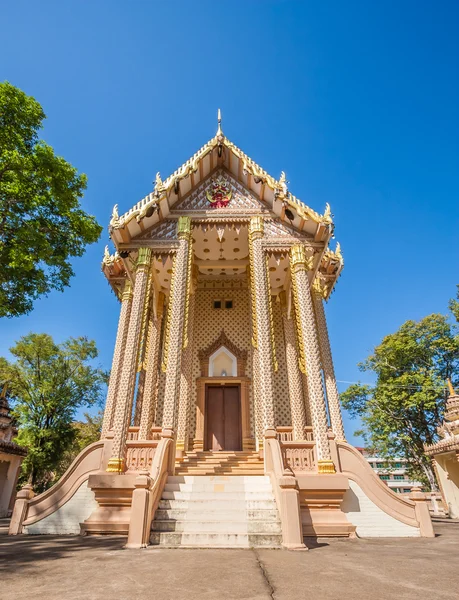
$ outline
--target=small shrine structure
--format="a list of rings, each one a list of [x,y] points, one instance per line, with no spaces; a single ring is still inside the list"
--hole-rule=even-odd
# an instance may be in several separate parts
[[[7,397],[7,385],[5,384],[0,395],[0,517],[6,517],[10,515],[12,511],[15,497],[16,486],[20,472],[21,464],[28,451],[12,441],[17,434],[17,428],[15,427]]]
[[[443,423],[437,430],[441,438],[437,443],[425,446],[425,451],[428,456],[432,457],[435,471],[445,505],[447,506],[450,518],[459,518],[459,395],[454,389],[450,381],[448,379],[449,395],[446,405],[445,415]]]
[[[128,547],[139,547],[151,543],[171,546],[268,547],[304,548],[303,536],[433,536],[428,507],[414,500],[397,497],[379,480],[360,453],[346,442],[324,307],[332,293],[345,265],[339,243],[329,247],[335,230],[329,204],[321,214],[292,195],[284,171],[275,179],[225,136],[219,113],[217,134],[165,180],[157,173],[152,191],[121,215],[115,205],[109,227],[114,254],[106,248],[101,268],[120,303],[119,322],[100,442],[87,447],[53,490],[35,498],[29,488],[19,493],[10,533],[125,533]]]

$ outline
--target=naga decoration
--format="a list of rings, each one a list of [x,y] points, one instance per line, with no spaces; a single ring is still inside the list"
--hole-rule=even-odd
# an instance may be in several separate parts
[[[232,196],[232,192],[228,183],[222,176],[212,181],[210,188],[206,191],[206,195],[211,207],[214,208],[224,208],[228,205],[230,201]]]

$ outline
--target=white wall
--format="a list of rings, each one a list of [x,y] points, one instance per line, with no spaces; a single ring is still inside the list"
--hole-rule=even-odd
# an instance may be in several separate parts
[[[359,537],[419,537],[420,533],[419,528],[413,527],[399,521],[382,510],[368,498],[358,484],[349,479],[350,488],[346,491],[341,508],[346,515],[349,521],[357,527],[356,532]]]
[[[85,480],[70,499],[70,500],[56,511],[43,519],[35,523],[24,528],[24,533],[33,534],[74,534],[76,535],[80,533],[80,523],[87,519],[98,506],[94,494]]]

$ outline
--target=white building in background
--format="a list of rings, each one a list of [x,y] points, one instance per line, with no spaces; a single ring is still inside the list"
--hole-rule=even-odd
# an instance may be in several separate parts
[[[399,458],[391,460],[370,455],[363,447],[356,447],[366,459],[382,481],[386,483],[391,490],[397,493],[406,494],[410,493],[413,487],[424,488],[421,482],[411,480],[408,475],[408,460]]]

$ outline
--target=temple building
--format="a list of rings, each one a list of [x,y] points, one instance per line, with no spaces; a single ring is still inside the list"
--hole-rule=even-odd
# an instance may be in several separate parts
[[[449,389],[449,396],[446,404],[445,417],[443,424],[438,428],[438,432],[441,438],[437,443],[425,446],[425,453],[432,458],[435,471],[443,499],[448,511],[450,518],[459,518],[459,396],[454,389],[450,381],[448,381]]]
[[[164,180],[158,172],[152,191],[122,215],[114,208],[109,228],[115,254],[106,249],[101,269],[120,302],[120,315],[100,443],[88,447],[47,497],[34,496],[30,488],[19,493],[10,533],[126,533],[128,548],[153,543],[167,546],[270,547],[304,548],[303,536],[433,536],[427,507],[415,498],[399,498],[380,481],[360,453],[346,442],[324,309],[343,270],[343,258],[339,244],[329,247],[335,230],[329,205],[321,215],[292,195],[283,171],[278,179],[268,174],[224,135],[219,117],[217,134],[184,164]]]
[[[17,430],[11,412],[7,397],[7,386],[5,383],[0,394],[0,518],[9,516],[12,511],[15,497],[16,487],[22,462],[27,453],[27,449],[11,441],[17,436]]]

